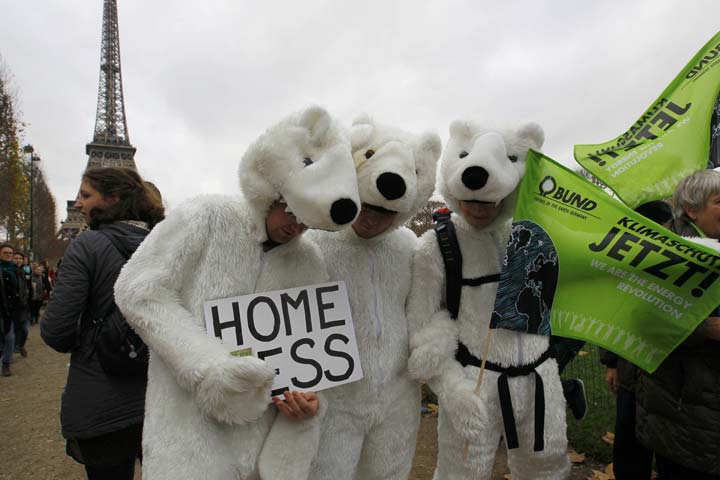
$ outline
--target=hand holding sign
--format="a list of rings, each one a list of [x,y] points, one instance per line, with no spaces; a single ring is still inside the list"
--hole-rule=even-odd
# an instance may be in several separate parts
[[[307,392],[288,391],[284,392],[285,401],[282,400],[277,397],[271,399],[278,409],[280,411],[289,418],[294,419],[303,419],[313,417],[317,414],[319,407],[319,397],[313,392]]]
[[[204,304],[206,326],[209,335],[221,338],[228,351],[234,356],[252,356],[263,360],[275,370],[275,378],[272,387],[272,395],[281,395],[288,390],[311,390],[316,391],[359,380],[362,376],[348,298],[344,282],[330,283],[209,301]],[[306,413],[301,404],[293,405],[288,401],[291,412],[296,415]]]

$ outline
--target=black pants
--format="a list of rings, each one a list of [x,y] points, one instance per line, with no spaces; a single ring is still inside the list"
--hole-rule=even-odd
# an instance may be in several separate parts
[[[88,480],[133,480],[134,476],[135,460],[137,460],[133,457],[128,459],[126,463],[118,465],[105,467],[91,466],[86,465],[85,468]]]
[[[142,433],[142,423],[112,433],[85,439],[68,439],[66,446],[67,454],[80,463],[85,465],[88,480],[132,480],[134,475],[134,468],[136,459],[142,459],[142,449],[141,445]]]
[[[39,313],[42,306],[43,302],[42,300],[33,300],[31,303],[31,324],[37,324],[39,320]]]
[[[616,412],[615,435],[613,447],[613,466],[616,480],[649,480],[651,476],[653,452],[642,445],[635,436],[636,410],[635,393],[619,387],[616,399]]]
[[[720,476],[696,471],[674,462],[662,456],[656,455],[656,463],[658,471],[658,480],[720,480]]]
[[[15,343],[16,349],[18,349],[25,346],[28,337],[29,331],[30,315],[30,311],[29,307],[24,307],[18,312],[17,319],[14,325],[16,338]]]

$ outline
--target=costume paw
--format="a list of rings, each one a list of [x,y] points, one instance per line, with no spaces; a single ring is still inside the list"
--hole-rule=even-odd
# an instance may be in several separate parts
[[[476,395],[470,382],[465,380],[451,388],[447,388],[440,397],[440,408],[444,410],[453,427],[465,440],[476,441],[487,428],[488,418],[488,413],[481,401],[480,396]]]
[[[266,410],[270,402],[270,391],[275,374],[274,370],[265,362],[253,357],[231,357],[222,363],[209,368],[197,391],[196,401],[202,412],[207,416],[223,423],[240,425],[250,423],[258,419]]]
[[[411,337],[411,353],[408,363],[408,371],[412,377],[421,381],[425,381],[441,373],[442,366],[449,359],[453,359],[458,345],[458,328],[456,322],[450,319],[446,310],[434,314],[431,322]]]

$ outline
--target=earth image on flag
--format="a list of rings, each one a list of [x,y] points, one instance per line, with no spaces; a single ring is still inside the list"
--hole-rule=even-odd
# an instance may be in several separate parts
[[[501,274],[490,328],[501,328],[535,334],[550,335],[550,314],[557,284],[559,268],[557,251],[550,237],[542,227],[531,221],[524,220],[513,223]]]

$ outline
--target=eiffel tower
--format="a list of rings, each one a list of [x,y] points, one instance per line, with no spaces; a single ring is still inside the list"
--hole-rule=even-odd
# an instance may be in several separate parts
[[[93,140],[85,146],[88,159],[86,168],[95,167],[116,166],[130,168],[137,170],[134,159],[136,148],[132,146],[129,140],[122,85],[119,36],[117,14],[117,0],[104,0],[101,49],[100,73],[96,117]],[[67,202],[67,218],[62,224],[59,235],[65,238],[73,238],[86,228],[82,214],[74,206],[74,199]]]

